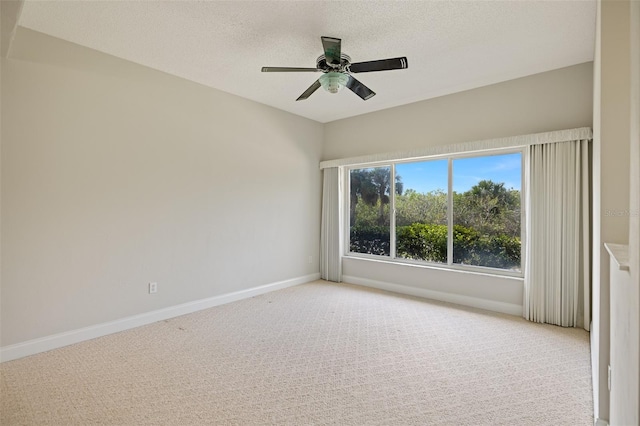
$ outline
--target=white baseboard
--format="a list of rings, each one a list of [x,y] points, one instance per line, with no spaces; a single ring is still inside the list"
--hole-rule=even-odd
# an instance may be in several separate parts
[[[598,418],[599,410],[599,381],[598,374],[599,376],[598,363],[598,349],[596,346],[595,336],[597,335],[593,331],[593,320],[590,324],[590,331],[589,335],[590,341],[591,366],[592,376],[592,382],[594,421],[594,426],[603,426],[601,419]]]
[[[522,316],[523,310],[522,305],[513,304],[468,296],[431,290],[392,283],[345,275],[341,278],[343,282],[404,294],[415,296],[477,308],[519,316]]]
[[[103,336],[194,312],[224,304],[313,281],[320,279],[320,273],[308,275],[225,294],[208,298],[185,303],[112,321],[48,336],[0,348],[0,362],[13,360]]]

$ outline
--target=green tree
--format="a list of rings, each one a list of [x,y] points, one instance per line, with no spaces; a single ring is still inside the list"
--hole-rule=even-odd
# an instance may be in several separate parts
[[[352,170],[350,176],[351,191],[350,196],[350,222],[351,226],[356,225],[356,206],[361,202],[370,206],[377,206],[378,210],[377,224],[381,225],[385,224],[385,205],[389,204],[390,184],[390,169],[387,167],[378,167],[376,168]],[[395,190],[397,194],[402,194],[403,188],[401,177],[396,174],[395,181]]]
[[[506,233],[515,236],[520,236],[520,192],[516,190],[507,190],[504,183],[496,183],[490,180],[483,180],[464,193],[454,193],[454,220],[456,224],[473,229],[484,234]]]
[[[427,193],[420,193],[412,189],[408,189],[404,194],[396,197],[396,202],[395,206],[396,212],[396,222],[397,226],[403,226],[418,223],[446,225],[447,221],[447,194],[441,190],[434,190]]]

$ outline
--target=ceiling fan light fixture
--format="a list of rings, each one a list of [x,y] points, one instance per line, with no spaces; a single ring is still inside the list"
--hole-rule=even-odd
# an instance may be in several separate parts
[[[370,99],[377,94],[351,75],[355,73],[363,73],[377,71],[407,69],[407,57],[401,57],[370,61],[352,63],[350,57],[341,51],[341,38],[321,36],[324,53],[317,58],[315,68],[284,67],[262,67],[262,72],[322,72],[321,76],[298,97],[296,101],[306,100],[322,86],[326,91],[334,94],[346,87],[364,101]]]
[[[349,78],[347,74],[340,72],[325,72],[319,79],[321,86],[327,91],[331,93],[335,93],[339,92],[343,88],[344,88],[349,80]]]

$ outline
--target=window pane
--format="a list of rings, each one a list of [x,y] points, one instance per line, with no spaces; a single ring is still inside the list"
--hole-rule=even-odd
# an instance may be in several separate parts
[[[448,160],[443,160],[428,161],[397,164],[396,169],[396,180],[402,183],[396,187],[397,194],[395,207],[396,211],[396,237],[397,257],[407,259],[422,260],[441,263],[447,263],[447,201],[448,179]]]
[[[365,253],[386,256],[390,255],[390,210],[389,205],[390,183],[390,167],[381,167],[350,170],[350,252]]]
[[[521,265],[521,206],[521,153],[458,159],[453,160],[453,211],[454,221],[453,262],[459,264],[475,265],[520,271]]]

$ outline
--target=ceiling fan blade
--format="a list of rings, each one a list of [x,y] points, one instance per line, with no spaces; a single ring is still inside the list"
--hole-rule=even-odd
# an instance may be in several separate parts
[[[262,67],[261,71],[264,72],[317,72],[322,71],[316,68],[308,68],[286,67]]]
[[[327,64],[334,65],[340,65],[341,61],[341,39],[323,36],[321,37],[326,60]]]
[[[321,87],[320,81],[316,80],[311,86],[296,99],[296,101],[305,100],[319,88]]]
[[[364,100],[367,100],[376,95],[376,93],[350,75],[349,74],[349,79],[346,85],[349,89]]]
[[[381,60],[353,63],[349,66],[349,71],[353,73],[359,73],[377,71],[391,70],[400,69],[404,69],[408,68],[408,63],[406,57],[399,57],[397,58],[385,59]]]

